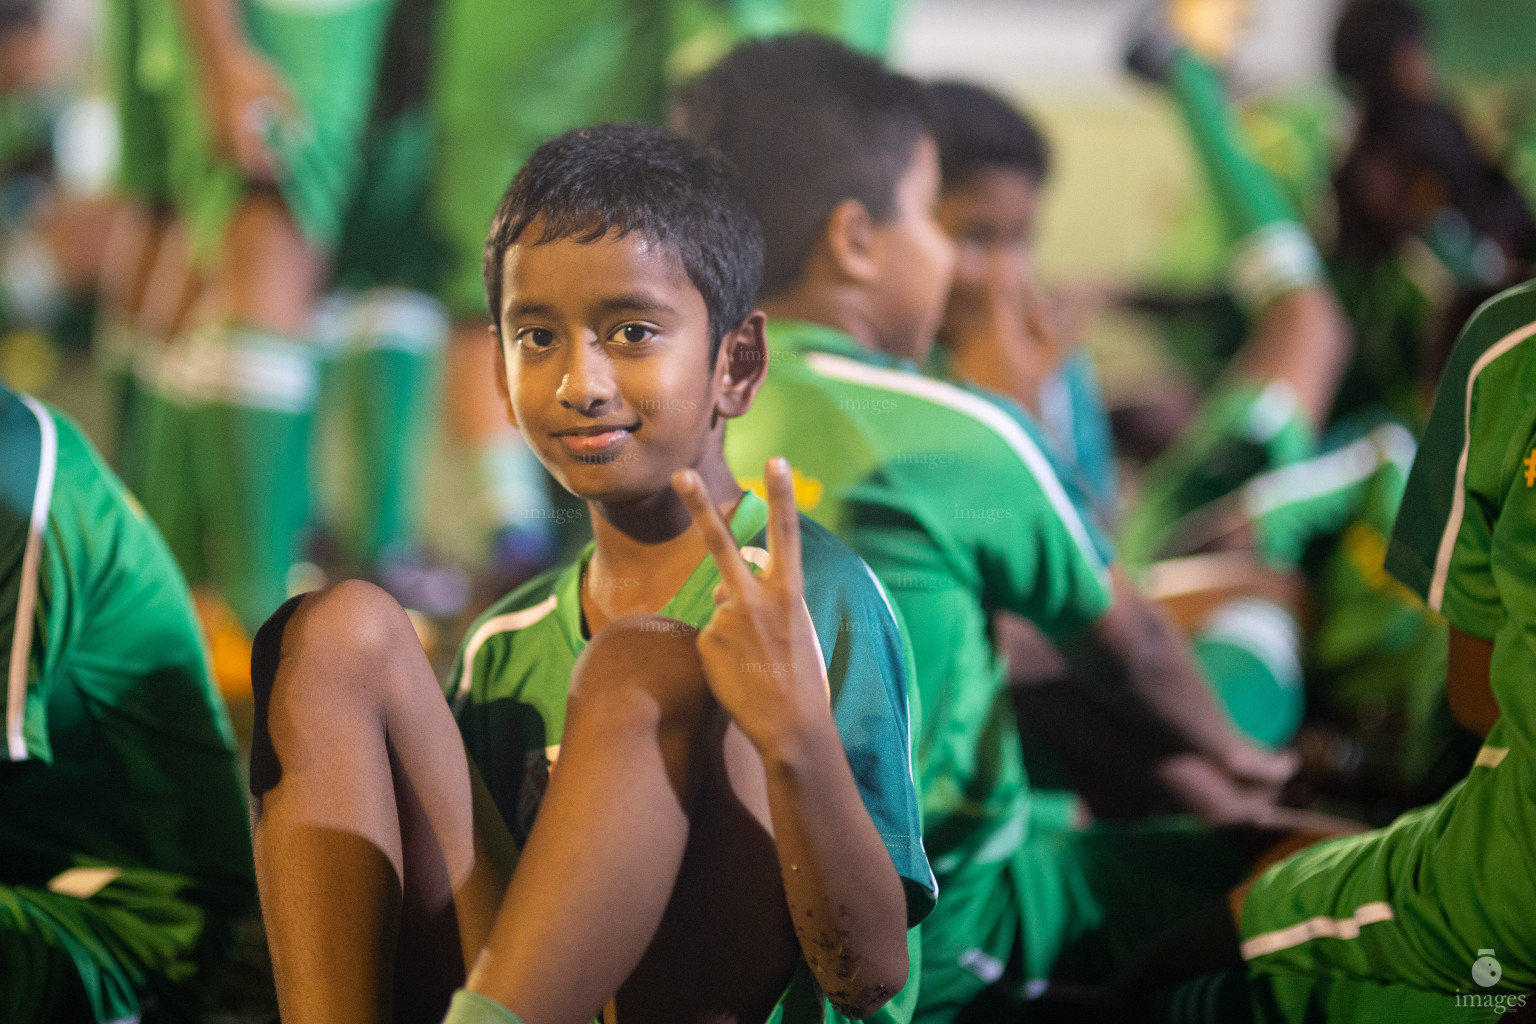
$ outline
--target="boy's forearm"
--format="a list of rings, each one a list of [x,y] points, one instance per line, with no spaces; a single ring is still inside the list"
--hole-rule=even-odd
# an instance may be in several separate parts
[[[885,846],[863,804],[834,724],[830,718],[796,738],[794,749],[763,754],[770,808],[787,902],[802,951],[826,996],[841,1012],[856,1018],[867,1016],[902,989],[907,977],[906,913],[903,886]]]
[[[1115,603],[1110,613],[1094,627],[1092,644],[1113,667],[1105,675],[1121,677],[1126,688],[1137,694],[1141,701],[1196,752],[1225,765],[1246,745],[1225,714],[1192,654],[1188,643],[1164,611],[1141,595],[1119,569],[1114,570]]]

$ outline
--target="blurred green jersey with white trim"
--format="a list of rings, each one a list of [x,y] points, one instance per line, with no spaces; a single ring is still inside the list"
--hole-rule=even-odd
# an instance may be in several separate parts
[[[990,612],[1004,609],[1026,616],[1051,637],[1069,637],[1106,612],[1110,602],[1107,571],[1094,536],[1052,469],[1041,438],[999,405],[977,392],[929,378],[908,362],[866,350],[848,335],[823,325],[771,320],[769,375],[750,413],[727,429],[726,452],[733,469],[748,485],[758,486],[766,459],[781,454],[792,462],[801,511],[843,537],[880,577],[911,629],[921,713],[917,755],[928,846],[940,878],[995,844],[1006,852],[1022,841],[1027,813],[1027,786],[1011,707],[1000,698],[1005,668],[990,639]]]
[[[1433,412],[1418,452],[1386,558],[1386,567],[1461,631],[1494,642],[1490,679],[1510,736],[1530,749],[1536,741],[1536,523],[1536,305],[1535,281],[1510,289],[1481,306],[1465,327],[1442,376]]]

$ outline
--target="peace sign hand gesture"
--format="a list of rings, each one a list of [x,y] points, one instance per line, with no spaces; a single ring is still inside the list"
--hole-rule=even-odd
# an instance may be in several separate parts
[[[698,634],[697,647],[711,693],[768,761],[793,759],[800,743],[818,730],[833,727],[824,668],[803,594],[800,529],[789,463],[783,458],[770,459],[765,472],[769,510],[768,535],[769,566],[756,576],[737,548],[737,542],[694,471],[679,470],[672,483],[704,539],[723,580],[714,594],[717,607],[711,620]]]

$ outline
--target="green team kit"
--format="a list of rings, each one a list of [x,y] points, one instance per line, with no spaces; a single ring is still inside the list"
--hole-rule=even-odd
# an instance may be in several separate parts
[[[561,0],[442,0],[432,92],[432,116],[440,138],[431,212],[434,225],[446,244],[442,297],[456,315],[479,318],[485,312],[481,262],[486,226],[508,181],[539,144],[572,127],[603,122],[664,122],[668,89],[676,79],[704,69],[743,36],[803,30],[820,31],[877,53],[887,46],[900,0]]]
[[[311,241],[323,248],[335,244],[361,161],[359,141],[366,126],[374,89],[381,41],[394,0],[241,0],[239,7],[252,46],[278,68],[297,110],[275,113],[266,131],[279,166],[278,185],[292,214]],[[126,189],[147,201],[170,204],[188,223],[196,249],[205,253],[218,242],[247,186],[241,172],[216,154],[195,56],[175,4],[148,0],[114,0],[110,6],[110,38],[124,143],[120,174]]]
[[[1036,995],[1052,980],[1102,978],[1135,942],[1240,875],[1241,866],[1219,838],[1188,823],[1076,833],[1031,828],[1030,798],[1013,711],[1003,688],[1005,668],[990,639],[990,613],[1002,609],[1025,615],[1055,638],[1069,638],[1107,611],[1111,599],[1102,546],[1057,478],[1038,436],[1022,417],[980,393],[926,377],[914,365],[866,349],[832,327],[801,322],[769,322],[771,369],[753,407],[727,434],[727,457],[746,485],[769,455],[784,454],[795,468],[797,499],[803,512],[838,533],[871,565],[910,627],[921,711],[916,743],[926,842],[944,896],[923,929],[923,969],[918,1020],[947,1021],[997,983],[1012,985],[1016,999]]]
[[[1536,903],[1536,866],[1527,836],[1536,777],[1529,681],[1536,665],[1536,352],[1536,286],[1523,285],[1489,302],[1471,319],[1451,356],[1388,549],[1386,566],[1458,630],[1493,643],[1489,680],[1502,713],[1466,778],[1435,804],[1407,813],[1385,829],[1313,847],[1274,867],[1257,881],[1245,904],[1241,930],[1250,971],[1262,975],[1359,979],[1434,993],[1455,1010],[1510,1008],[1536,988],[1536,944],[1531,937],[1529,908]]]
[[[0,663],[5,669],[6,746],[0,756],[0,1019],[19,1023],[61,1020],[191,1020],[200,1012],[214,967],[230,946],[232,920],[248,908],[254,889],[244,802],[230,726],[210,676],[188,593],[162,540],[72,423],[30,398],[0,388]]]
[[[802,519],[805,598],[827,670],[834,717],[865,807],[886,845],[906,890],[909,927],[925,918],[935,903],[936,885],[924,851],[919,806],[912,779],[908,694],[910,657],[900,623],[871,571],[822,527]],[[581,583],[593,549],[589,543],[577,561],[536,578],[497,603],[472,628],[449,679],[448,689],[466,746],[518,843],[524,842],[558,759],[572,669],[587,643],[580,602]],[[699,628],[712,617],[720,575],[712,560],[705,558],[659,614]],[[842,1019],[819,994],[803,962],[771,1019],[784,1024]],[[744,559],[759,569],[766,564],[767,505],[749,492],[737,507],[730,524]],[[910,1020],[917,995],[917,931],[910,932],[914,980],[872,1019],[895,1022]]]

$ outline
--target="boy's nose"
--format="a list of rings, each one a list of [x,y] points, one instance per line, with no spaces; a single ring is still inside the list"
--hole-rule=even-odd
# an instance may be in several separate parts
[[[571,347],[569,360],[556,393],[557,400],[567,407],[583,412],[590,412],[600,408],[612,400],[616,393],[609,360],[599,344],[593,342]]]

